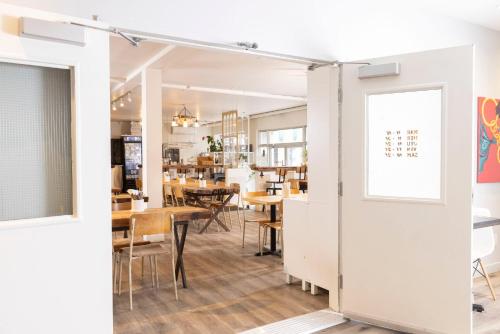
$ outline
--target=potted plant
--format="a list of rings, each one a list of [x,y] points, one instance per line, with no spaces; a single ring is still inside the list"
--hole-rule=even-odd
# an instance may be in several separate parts
[[[134,190],[135,189],[130,189],[127,191],[131,197],[131,211],[136,212],[142,212],[146,209],[146,205],[144,201],[144,195],[142,191]]]

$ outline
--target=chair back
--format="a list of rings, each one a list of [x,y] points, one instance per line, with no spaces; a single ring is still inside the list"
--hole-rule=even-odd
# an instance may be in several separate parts
[[[131,231],[130,246],[132,249],[134,241],[144,241],[144,236],[159,235],[166,235],[172,232],[172,220],[171,216],[160,210],[160,211],[147,212],[135,213],[131,215],[130,220]]]
[[[287,169],[283,168],[278,168],[276,169],[276,173],[278,176],[278,182],[283,183],[285,181],[287,173]]]
[[[487,227],[485,228],[473,229],[473,234],[472,255],[474,260],[485,257],[493,253],[495,246],[495,238],[494,234],[493,227]],[[491,217],[491,211],[485,208],[473,208],[473,215],[476,216],[487,217]]]
[[[299,179],[301,180],[305,180],[307,177],[307,166],[305,165],[298,167],[297,171],[299,175]]]
[[[236,195],[240,196],[240,184],[238,183],[232,183],[231,182],[230,187],[233,191],[235,194]]]

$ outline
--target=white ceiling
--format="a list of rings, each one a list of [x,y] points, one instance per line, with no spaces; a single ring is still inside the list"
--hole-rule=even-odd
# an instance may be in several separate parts
[[[163,88],[163,108],[164,116],[169,118],[184,105],[203,121],[211,122],[220,120],[222,111],[237,110],[242,114],[248,115],[304,105],[305,101],[296,98],[304,99],[307,93],[306,65],[252,55],[176,46],[168,53],[151,63],[150,68],[162,69],[163,83],[189,86],[193,89]],[[130,90],[133,97],[133,103],[125,102],[125,107],[112,112],[112,119],[131,119],[138,120],[140,116],[140,80],[139,75],[124,85],[120,83],[143,64],[167,47],[169,45],[143,41],[137,49],[120,37],[111,37],[110,45],[111,51],[111,86],[112,96],[116,97]],[[224,94],[211,92],[193,90],[197,87],[216,89],[240,91],[234,94],[228,92]]]
[[[418,1],[412,1],[412,6],[416,6],[422,9],[433,11],[444,15],[460,19],[496,30],[500,30],[500,0],[420,0]]]

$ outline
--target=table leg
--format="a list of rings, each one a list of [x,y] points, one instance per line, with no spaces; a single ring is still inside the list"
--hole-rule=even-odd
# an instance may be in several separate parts
[[[271,242],[271,252],[274,253],[276,252],[276,230],[272,228],[271,229],[271,236],[270,234]],[[276,221],[276,205],[271,205],[270,215],[270,219],[271,223],[277,222]]]
[[[199,233],[203,233],[214,220],[217,224],[218,224],[227,232],[231,231],[230,230],[223,222],[219,220],[218,215],[222,211],[233,196],[233,194],[230,194],[224,201],[216,210],[212,211],[212,215],[211,217],[206,223]]]
[[[179,275],[179,269],[181,274],[182,282],[184,288],[187,288],[187,284],[186,277],[183,260],[183,253],[187,232],[189,223],[183,222],[183,223],[175,225],[174,232],[176,244],[177,252],[177,258],[176,262],[175,269],[176,278],[178,279]],[[178,226],[182,226],[182,232],[180,240],[179,239],[178,230]]]

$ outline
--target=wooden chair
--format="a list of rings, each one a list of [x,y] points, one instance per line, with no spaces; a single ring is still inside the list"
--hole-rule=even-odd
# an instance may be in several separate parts
[[[119,259],[119,282],[118,293],[121,294],[122,276],[122,264],[124,259],[128,261],[128,272],[129,294],[130,310],[133,310],[132,287],[132,262],[136,259],[140,259],[149,258],[150,262],[153,285],[159,288],[159,278],[157,260],[158,256],[170,253],[174,288],[176,300],[178,300],[177,284],[175,274],[175,246],[176,244],[174,236],[174,220],[173,215],[167,215],[161,211],[152,211],[154,212],[135,213],[130,217],[131,235],[129,243],[129,247],[122,249]],[[152,242],[146,245],[137,246],[136,241],[145,241],[145,236],[160,235],[164,235],[164,241],[156,242]],[[170,240],[170,245],[165,244],[166,240]]]
[[[229,188],[232,188],[234,192],[234,196],[238,197],[237,198],[237,203],[228,203],[225,208],[225,210],[227,210],[229,217],[229,221],[232,229],[232,224],[231,211],[232,209],[236,209],[237,213],[239,226],[241,231],[242,225],[241,217],[240,215],[241,197],[241,193],[240,184],[238,183],[231,183]]]
[[[185,200],[183,189],[181,185],[177,184],[176,185],[172,185],[171,187],[176,206],[180,206],[181,201],[182,202],[182,206],[185,206],[186,205]]]
[[[163,186],[163,193],[164,205],[165,207],[170,205],[174,206],[175,205],[173,191],[172,193],[172,188],[171,184],[167,183],[164,183]]]
[[[274,192],[281,189],[281,188],[276,187],[276,184],[281,184],[285,182],[286,177],[287,173],[287,169],[285,168],[278,168],[276,169],[276,173],[278,176],[278,181],[277,181],[273,183],[272,182],[273,186],[265,188],[267,192],[273,191]]]
[[[283,258],[284,253],[283,230],[283,200],[279,205],[279,215],[275,222],[266,221],[259,225],[259,251],[262,255],[263,244],[266,242],[260,242],[261,229],[264,229],[263,240],[265,241],[267,237],[267,229],[271,228],[275,229],[278,235],[278,240],[281,250],[281,257]]]
[[[244,207],[243,212],[243,221],[242,242],[242,248],[244,248],[245,244],[246,223],[252,223],[260,225],[270,220],[268,219],[270,218],[251,218],[247,217],[245,213],[246,209]],[[250,198],[251,197],[268,196],[268,195],[267,191],[256,191],[254,192],[248,192],[246,193],[246,197]],[[260,226],[259,229],[259,239],[258,243],[260,246]]]

